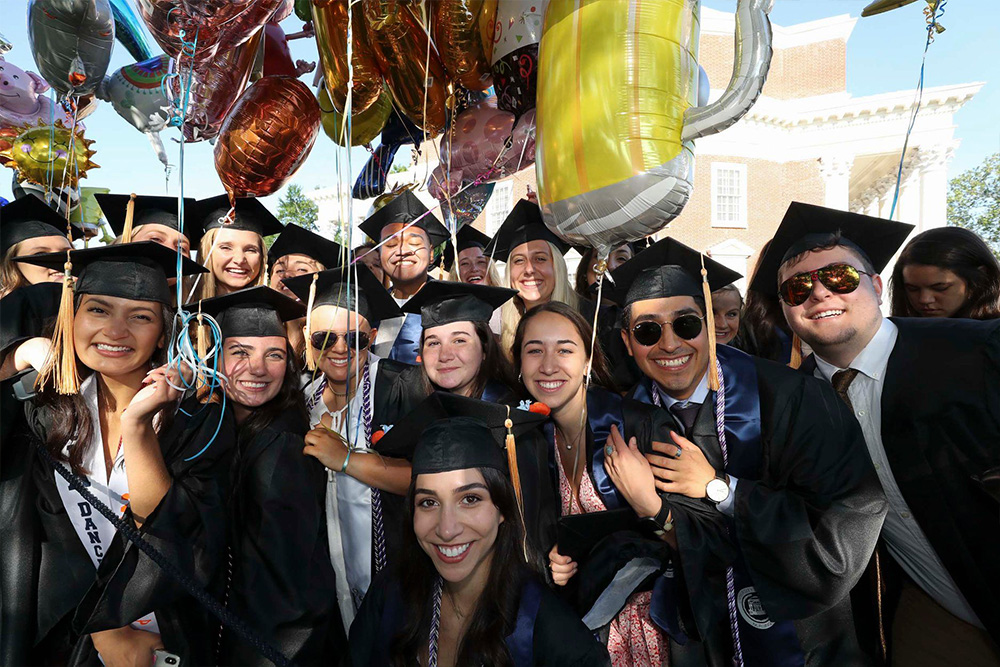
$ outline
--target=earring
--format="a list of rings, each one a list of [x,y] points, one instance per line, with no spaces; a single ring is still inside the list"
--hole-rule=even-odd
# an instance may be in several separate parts
[[[523,384],[522,375],[519,371],[518,378],[518,382]]]

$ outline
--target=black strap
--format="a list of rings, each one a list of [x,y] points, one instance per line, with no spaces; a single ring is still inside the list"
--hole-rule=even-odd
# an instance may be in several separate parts
[[[37,440],[38,449],[42,456],[68,483],[71,489],[76,491],[114,525],[118,531],[144,553],[165,572],[176,581],[194,598],[212,613],[217,619],[256,649],[262,655],[278,667],[289,667],[293,664],[280,652],[264,640],[241,619],[219,603],[186,574],[179,569],[152,546],[144,540],[139,530],[133,525],[123,520],[89,491],[79,477],[55,460],[42,441]]]

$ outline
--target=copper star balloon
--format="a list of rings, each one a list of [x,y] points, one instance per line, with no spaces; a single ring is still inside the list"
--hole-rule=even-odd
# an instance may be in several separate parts
[[[56,185],[61,187],[76,188],[80,179],[86,177],[88,170],[100,167],[91,160],[95,152],[90,148],[94,141],[85,139],[80,129],[75,135],[59,121],[53,126],[40,124],[27,128],[0,128],[0,165],[14,169],[19,182],[25,181],[42,185],[48,183],[50,173],[55,175]]]
[[[214,151],[217,172],[231,197],[264,196],[274,193],[292,176],[309,154],[316,140],[320,127],[320,110],[315,97],[306,85],[295,78],[283,76],[273,76],[260,79],[244,92],[233,106],[221,129]]]

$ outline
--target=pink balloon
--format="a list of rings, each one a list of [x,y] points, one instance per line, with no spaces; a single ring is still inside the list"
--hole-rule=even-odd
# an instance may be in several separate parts
[[[60,120],[69,128],[72,123],[72,117],[43,94],[51,87],[38,73],[23,70],[0,56],[0,128],[15,127],[23,127],[28,125],[49,124],[51,119]],[[77,127],[83,127],[79,122]]]

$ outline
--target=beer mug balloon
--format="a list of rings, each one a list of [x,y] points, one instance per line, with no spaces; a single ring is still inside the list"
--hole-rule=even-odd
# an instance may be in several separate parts
[[[550,0],[540,45],[537,105],[538,138],[536,159],[540,202],[546,224],[568,242],[596,247],[602,256],[620,243],[642,239],[663,228],[683,210],[692,190],[694,159],[693,140],[724,130],[739,120],[753,106],[764,84],[771,60],[771,30],[768,16],[774,0],[739,0],[736,16],[736,43],[733,75],[725,92],[716,102],[699,106],[699,81],[703,81],[697,58],[700,27],[700,0],[599,0],[582,5],[574,0]]]

